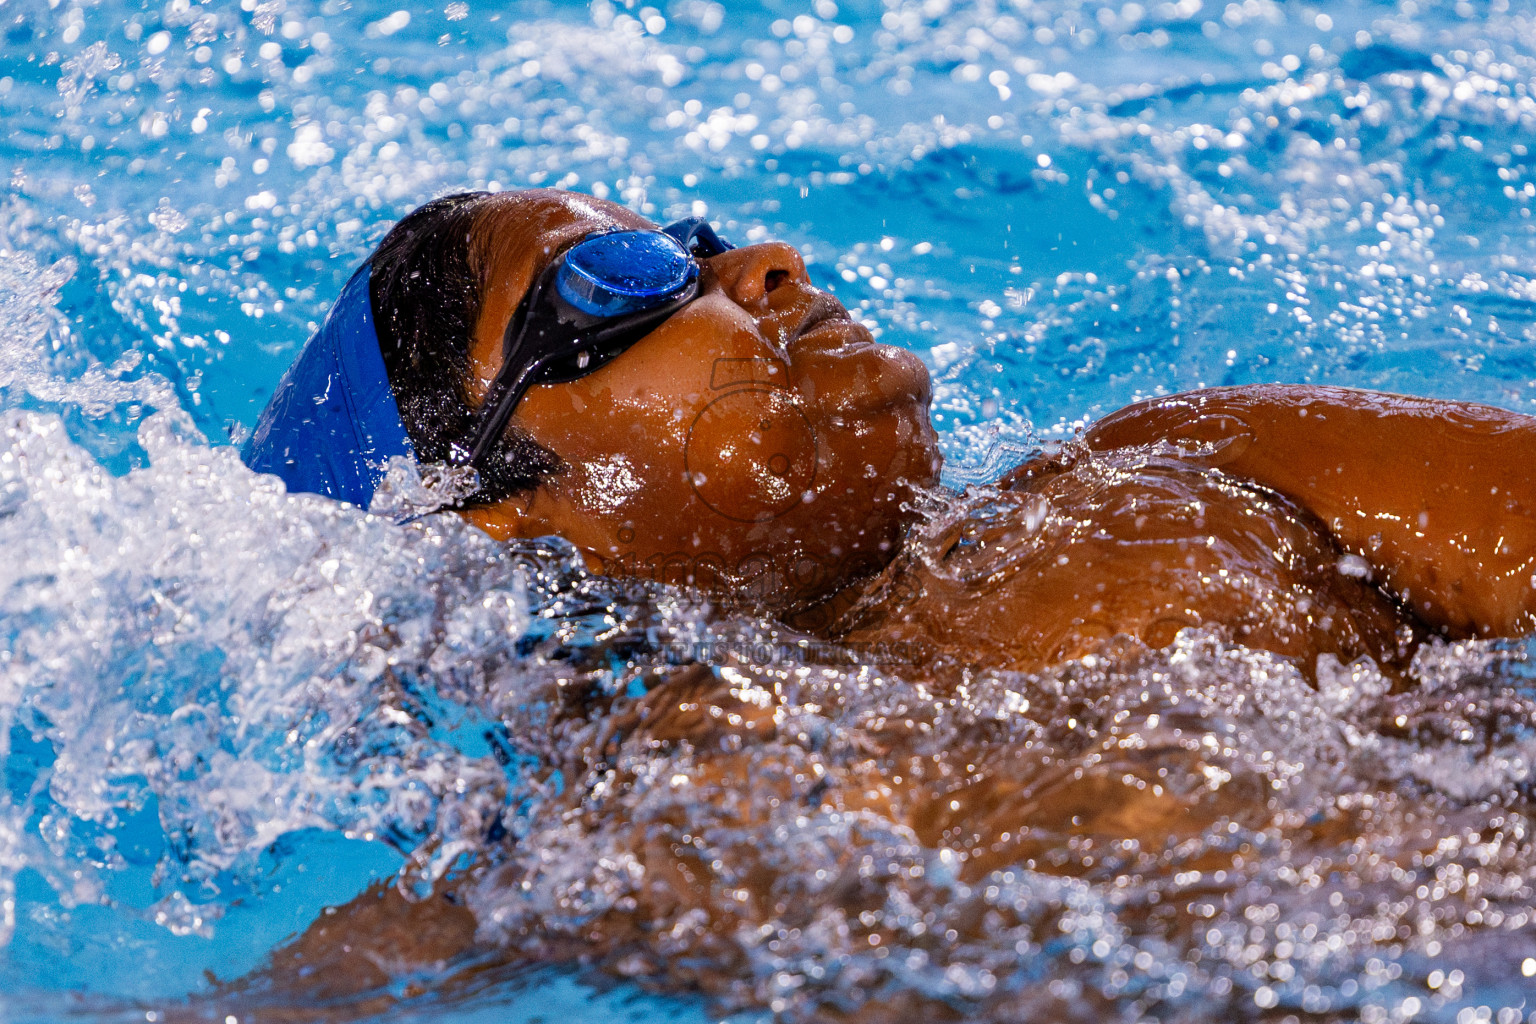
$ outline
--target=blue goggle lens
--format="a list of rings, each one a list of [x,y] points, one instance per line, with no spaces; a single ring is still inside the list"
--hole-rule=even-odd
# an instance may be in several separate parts
[[[656,231],[619,231],[587,238],[568,251],[555,280],[561,298],[583,313],[607,318],[650,309],[678,293],[697,277],[698,266],[687,250],[672,237]]]

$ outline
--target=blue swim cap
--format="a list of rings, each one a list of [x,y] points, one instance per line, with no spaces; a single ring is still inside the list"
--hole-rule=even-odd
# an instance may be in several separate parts
[[[366,265],[351,277],[320,329],[310,339],[278,385],[241,455],[246,465],[256,472],[275,474],[283,479],[290,491],[320,494],[367,508],[383,476],[386,462],[395,455],[415,456],[388,379],[372,317],[369,286],[369,269]]]

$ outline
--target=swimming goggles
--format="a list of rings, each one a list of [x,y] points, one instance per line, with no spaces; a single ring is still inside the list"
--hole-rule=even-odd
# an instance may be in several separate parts
[[[534,385],[570,382],[592,373],[628,349],[698,295],[699,261],[734,248],[722,240],[703,218],[689,218],[659,230],[615,230],[587,236],[560,254],[535,280],[509,322],[503,338],[502,366],[490,387],[467,445],[454,444],[449,461],[461,466],[479,466],[501,436],[516,406]]]

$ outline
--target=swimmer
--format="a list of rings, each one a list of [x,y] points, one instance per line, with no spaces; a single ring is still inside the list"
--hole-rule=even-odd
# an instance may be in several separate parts
[[[457,512],[498,539],[560,535],[578,546],[596,572],[639,575],[737,597],[832,637],[915,639],[939,657],[1028,670],[1083,655],[1113,636],[1162,647],[1182,628],[1197,627],[1310,664],[1322,653],[1399,665],[1422,636],[1517,636],[1536,626],[1536,419],[1485,406],[1327,387],[1271,385],[1212,389],[1142,402],[1103,418],[1079,442],[1006,473],[982,516],[953,522],[934,516],[904,550],[902,540],[937,483],[940,459],[928,417],[929,375],[915,355],[880,343],[831,296],[812,287],[799,253],[781,242],[730,248],[698,221],[661,231],[624,207],[571,192],[534,190],[441,198],[408,215],[384,240],[278,390],[246,450],[247,462],[304,489],[367,505],[391,454],[476,469],[480,485]]]
[[[282,383],[245,451],[248,464],[302,489],[368,505],[392,455],[477,471],[477,487],[454,511],[497,538],[565,537],[596,571],[690,586],[846,644],[900,642],[921,655],[912,670],[939,685],[967,667],[1035,671],[1100,653],[1161,649],[1190,628],[1291,660],[1308,676],[1325,656],[1343,664],[1369,658],[1396,679],[1426,638],[1516,637],[1536,628],[1536,419],[1488,406],[1312,385],[1215,388],[1136,403],[962,499],[941,491],[927,371],[913,354],[878,343],[834,298],[812,287],[800,254],[781,242],[731,248],[699,221],[660,229],[624,207],[571,192],[535,190],[441,198],[411,213],[386,237]],[[382,892],[325,919],[274,961],[275,976],[295,987],[404,954],[360,937],[423,935],[414,963],[448,961],[474,946],[474,916],[442,894],[432,912]],[[771,709],[751,707],[706,673],[682,673],[628,710],[635,735],[667,742],[711,736],[725,727],[697,709],[729,706],[744,742],[771,731]],[[854,803],[926,835],[961,812],[949,789],[845,778],[817,799]],[[1152,803],[1095,796],[1109,830],[1162,828]],[[653,898],[670,909],[706,899],[653,850],[637,855],[668,895]],[[977,813],[976,865],[1007,863],[1006,816]],[[744,754],[722,745],[705,769],[720,779],[751,770]],[[617,949],[625,926],[615,924],[592,949]],[[904,741],[882,734],[882,751]]]

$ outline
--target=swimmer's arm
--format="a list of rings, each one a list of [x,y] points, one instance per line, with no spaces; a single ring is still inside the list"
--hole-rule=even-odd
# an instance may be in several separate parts
[[[1200,461],[1284,494],[1328,525],[1341,547],[1366,558],[1378,571],[1378,577],[1426,623],[1456,635],[1513,636],[1536,628],[1536,418],[1482,405],[1319,386],[1263,385],[1203,390],[1138,403],[1101,420],[1084,438],[1091,449],[1108,450],[1160,441],[1201,442],[1196,450],[1218,449]]]

